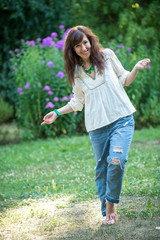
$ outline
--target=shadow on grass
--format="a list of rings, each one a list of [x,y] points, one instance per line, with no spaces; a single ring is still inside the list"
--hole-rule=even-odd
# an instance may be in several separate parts
[[[68,197],[64,197],[53,199],[46,198],[37,200],[30,200],[18,207],[12,209],[8,209],[5,214],[1,214],[0,238],[4,239],[21,240],[23,239],[56,240],[117,240],[158,240],[160,235],[160,230],[155,229],[159,225],[160,216],[158,210],[158,201],[154,199],[150,199],[147,197],[127,197],[123,196],[120,204],[117,205],[117,209],[119,218],[115,225],[107,226],[109,225],[103,226],[102,223],[104,219],[101,215],[99,199],[91,201],[76,203],[72,203],[72,196]],[[150,209],[150,215],[148,212],[148,200],[152,205]]]

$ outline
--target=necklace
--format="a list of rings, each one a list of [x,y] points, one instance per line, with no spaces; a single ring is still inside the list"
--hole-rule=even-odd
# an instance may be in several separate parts
[[[91,74],[91,70],[94,70],[94,68],[92,64],[91,66],[89,69],[85,69],[84,66],[85,65],[82,65],[84,69],[85,72]]]
[[[84,69],[86,73],[90,73],[91,75],[91,70],[94,70],[94,68],[92,64],[91,66],[88,70]]]

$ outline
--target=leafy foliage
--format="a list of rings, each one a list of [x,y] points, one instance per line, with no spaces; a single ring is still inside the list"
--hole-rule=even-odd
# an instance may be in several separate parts
[[[60,30],[56,27],[62,24],[70,25],[70,19],[68,15],[69,2],[67,0],[61,1],[54,1],[42,0],[38,1],[34,0],[23,0],[25,1],[17,0],[13,1],[9,0],[8,1],[2,0],[0,2],[0,16],[1,14],[0,23],[1,40],[0,51],[0,72],[1,76],[0,87],[1,90],[0,95],[5,99],[14,105],[16,100],[15,97],[16,92],[14,82],[11,74],[8,59],[9,61],[9,50],[12,49],[18,48],[20,43],[20,39],[34,39],[37,37],[43,37],[49,34],[54,31]]]
[[[31,139],[38,136],[52,136],[69,133],[70,134],[76,131],[76,113],[72,113],[67,116],[63,116],[57,120],[54,124],[47,126],[46,125],[42,126],[39,124],[42,122],[43,116],[53,109],[55,108],[59,108],[64,105],[74,96],[71,93],[71,89],[68,85],[68,82],[63,71],[64,71],[63,60],[63,54],[62,50],[64,41],[63,39],[59,41],[55,38],[47,37],[45,41],[41,42],[39,38],[36,43],[33,41],[23,42],[23,49],[16,49],[16,52],[11,52],[12,60],[12,69],[14,73],[14,78],[16,83],[17,89],[16,114],[18,119],[19,125],[23,127],[22,138]],[[54,31],[53,36],[56,34]]]
[[[93,1],[79,0],[72,0],[72,9],[73,13],[72,18],[75,25],[79,25],[79,23],[83,23],[83,24],[91,27],[94,31],[100,37],[101,41],[106,41],[110,40],[115,39],[119,42],[129,46],[135,49],[137,48],[137,46],[146,44],[149,47],[153,46],[156,41],[157,43],[159,38],[160,18],[159,13],[160,9],[159,0],[149,1],[144,1],[142,0],[135,4],[133,0],[129,1],[123,0],[119,1],[115,0],[111,1],[97,0]],[[88,15],[88,10],[92,4],[92,14]]]
[[[8,103],[3,100],[3,98],[0,98],[0,123],[1,123],[8,120],[12,117],[13,113],[13,107],[8,104]]]
[[[136,3],[133,0],[129,1],[124,0],[120,1],[115,0],[111,1],[97,0],[75,0],[53,1],[43,0],[37,1],[33,0],[23,1],[18,0],[14,1],[1,1],[0,3],[0,11],[1,15],[0,24],[0,30],[2,34],[2,39],[3,44],[0,45],[0,72],[1,76],[0,87],[1,90],[0,95],[3,99],[12,104],[15,109],[17,105],[17,96],[15,79],[10,68],[10,60],[9,50],[19,48],[20,43],[20,39],[30,40],[39,37],[43,38],[54,31],[60,34],[59,24],[64,24],[66,28],[82,24],[90,27],[99,37],[103,47],[114,47],[119,58],[126,69],[131,70],[137,60],[147,57],[151,58],[151,69],[144,72],[139,72],[136,79],[129,88],[125,88],[137,110],[135,115],[136,119],[137,127],[152,125],[158,125],[159,107],[160,98],[159,91],[159,57],[158,59],[159,46],[160,10],[159,0],[148,1],[140,0]],[[82,122],[83,116],[83,112],[78,114],[76,121],[78,131],[85,132],[84,125]],[[126,53],[123,48],[118,49],[118,44],[123,44],[126,49]],[[127,53],[127,47],[132,48],[132,54]],[[88,9],[92,8],[92,13],[88,16]],[[28,81],[25,77],[25,84]],[[61,71],[64,71],[62,66]],[[47,76],[46,72],[43,74]]]
[[[151,62],[147,69],[138,71],[136,78],[130,86],[125,88],[126,91],[133,104],[136,108],[137,112],[135,113],[136,127],[140,128],[144,126],[159,125],[160,121],[159,119],[160,113],[160,80],[159,82],[160,74],[160,67],[157,53],[160,50],[158,45],[156,45],[150,50],[145,46],[140,45],[136,51],[121,44],[117,46],[112,41],[111,43],[112,47],[125,69],[131,71],[135,64],[140,60],[148,56],[151,58]]]

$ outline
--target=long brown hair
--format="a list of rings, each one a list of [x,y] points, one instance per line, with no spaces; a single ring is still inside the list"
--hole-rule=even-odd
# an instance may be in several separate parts
[[[81,59],[76,53],[74,50],[74,46],[80,43],[83,39],[84,35],[86,35],[90,42],[91,46],[91,53],[90,57],[91,63],[97,67],[99,73],[102,74],[105,66],[105,62],[103,54],[101,45],[100,45],[98,37],[87,27],[83,26],[76,26],[71,29],[67,35],[65,39],[64,52],[64,64],[66,72],[68,76],[69,83],[72,87],[74,83],[74,79],[75,67],[77,65],[81,65]]]

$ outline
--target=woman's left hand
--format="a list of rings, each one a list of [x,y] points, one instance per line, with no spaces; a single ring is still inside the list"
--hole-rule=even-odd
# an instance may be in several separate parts
[[[135,66],[135,67],[137,70],[142,69],[143,69],[147,68],[150,62],[150,59],[146,58],[138,62]]]

